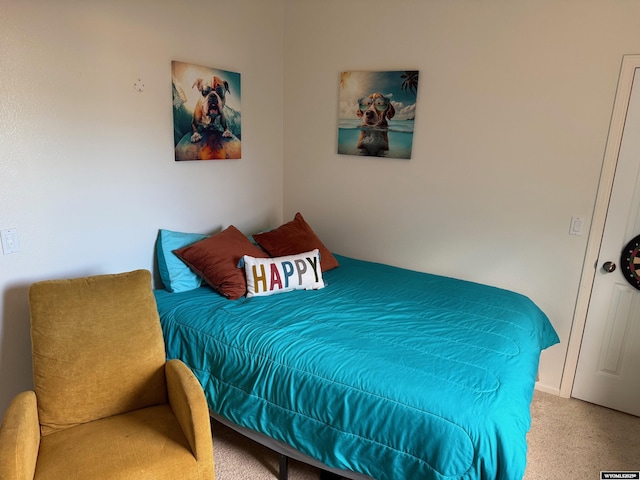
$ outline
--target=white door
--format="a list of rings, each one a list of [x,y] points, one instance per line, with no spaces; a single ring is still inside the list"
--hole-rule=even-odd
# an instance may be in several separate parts
[[[629,271],[628,262],[621,261],[621,252],[629,241],[640,234],[640,59],[626,66],[628,72],[622,71],[621,76],[628,75],[632,80],[618,89],[617,96],[623,96],[628,101],[626,109],[619,109],[613,116],[620,115],[618,119],[612,117],[612,127],[617,121],[624,121],[613,185],[585,326],[572,393],[574,397],[614,409],[640,416],[640,291],[625,280],[625,275],[635,280],[634,267]],[[640,275],[640,253],[637,262]],[[613,138],[610,131],[609,142]]]

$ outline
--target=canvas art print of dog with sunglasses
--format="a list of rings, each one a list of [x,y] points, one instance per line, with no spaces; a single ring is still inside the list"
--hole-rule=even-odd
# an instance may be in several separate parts
[[[173,107],[175,160],[217,160],[241,158],[241,109],[240,74],[224,70],[176,61],[172,61]]]
[[[338,141],[338,154],[410,159],[412,148],[416,101],[419,75],[419,71],[403,71],[369,72],[341,72]]]

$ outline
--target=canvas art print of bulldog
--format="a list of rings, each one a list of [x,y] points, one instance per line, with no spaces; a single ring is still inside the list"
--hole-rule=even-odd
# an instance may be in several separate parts
[[[217,76],[213,76],[211,83],[207,83],[201,78],[196,79],[192,87],[200,90],[201,96],[198,100],[193,113],[191,143],[198,143],[202,138],[200,131],[212,128],[217,117],[223,130],[222,137],[231,137],[232,133],[229,130],[225,116],[224,110],[226,93],[230,93],[228,82],[223,80]]]

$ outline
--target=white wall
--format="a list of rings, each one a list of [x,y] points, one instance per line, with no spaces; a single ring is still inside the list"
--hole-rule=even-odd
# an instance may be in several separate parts
[[[153,268],[154,243],[159,228],[205,233],[233,224],[248,232],[278,223],[282,217],[283,135],[283,1],[259,0],[158,2],[150,0],[92,2],[67,0],[48,1],[0,0],[0,229],[17,228],[21,252],[0,257],[0,413],[18,391],[31,387],[30,344],[27,287],[36,280],[123,271],[138,268]],[[238,72],[242,74],[242,160],[175,163],[173,153],[171,59]],[[139,94],[132,86],[138,77],[144,81],[145,91]]]
[[[571,215],[582,215],[591,220],[622,54],[640,53],[640,2],[530,0],[517,2],[498,0],[350,0],[287,1],[285,28],[285,148],[284,215],[287,219],[300,209],[331,249],[343,254],[486,283],[515,290],[529,296],[547,313],[563,341],[543,354],[538,388],[558,393],[582,268],[588,232],[580,237],[568,236]],[[421,70],[412,160],[377,159],[336,154],[339,72],[353,70]]]

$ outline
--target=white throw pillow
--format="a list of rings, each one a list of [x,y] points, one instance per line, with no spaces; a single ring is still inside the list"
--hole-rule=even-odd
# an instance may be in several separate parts
[[[255,258],[247,255],[243,256],[247,285],[247,297],[268,295],[303,289],[307,290],[324,288],[325,284],[323,280],[318,248],[308,252],[292,255],[270,258]]]

